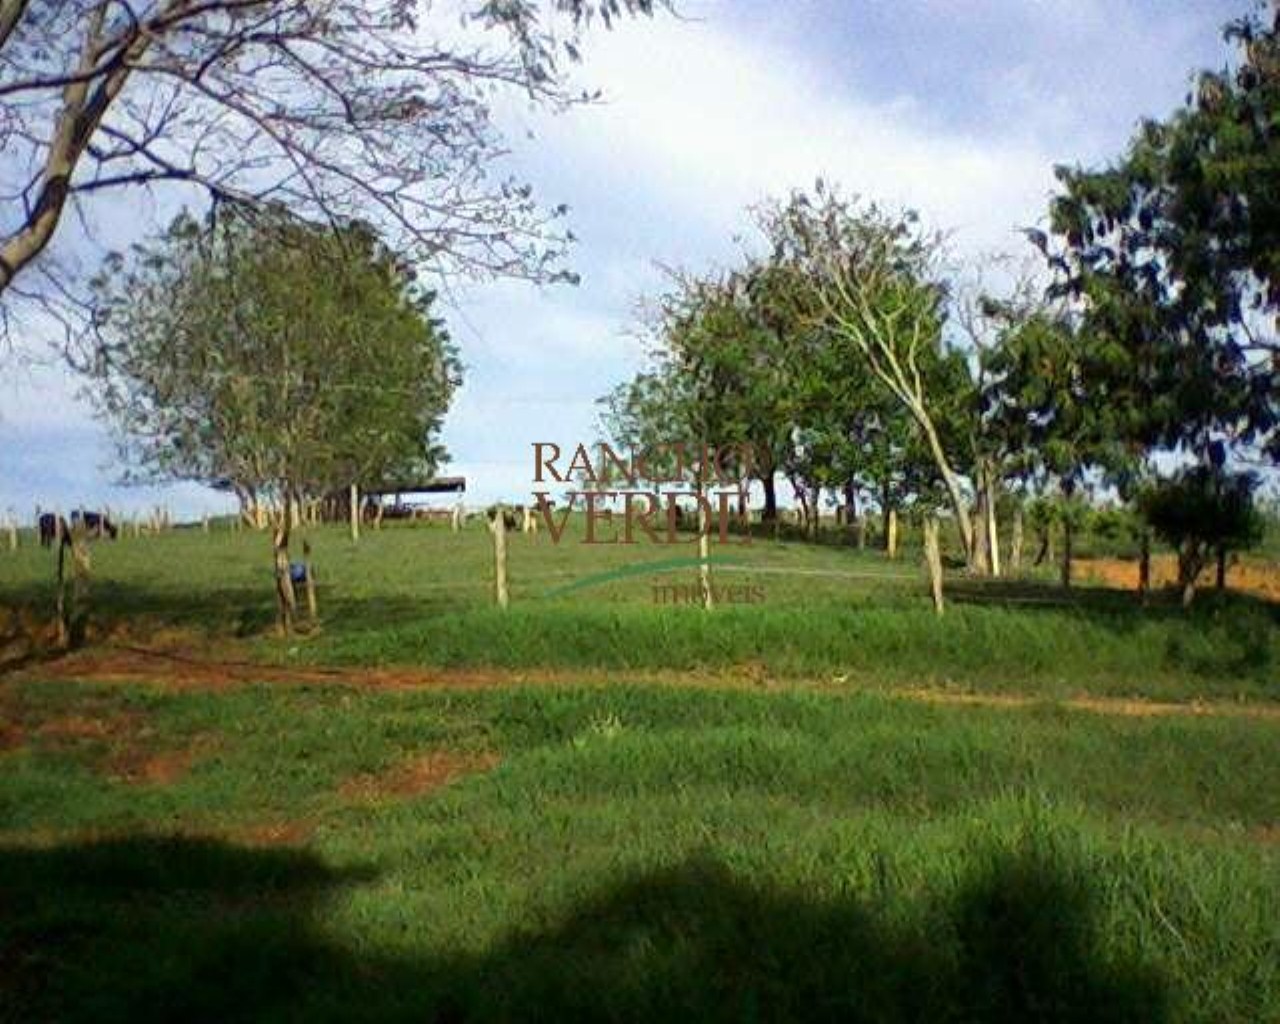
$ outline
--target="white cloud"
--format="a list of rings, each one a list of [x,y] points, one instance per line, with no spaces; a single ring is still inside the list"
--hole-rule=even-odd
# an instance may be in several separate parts
[[[841,82],[824,78],[820,65],[806,63],[802,54],[733,36],[726,25],[667,21],[596,38],[583,74],[587,80],[607,83],[608,103],[544,125],[540,139],[558,152],[571,152],[575,180],[608,180],[619,190],[619,213],[631,233],[645,235],[660,247],[649,258],[680,260],[689,235],[719,234],[725,241],[710,248],[727,256],[731,236],[749,229],[743,209],[768,195],[810,185],[820,173],[850,190],[894,204],[916,206],[940,228],[954,229],[976,245],[1008,244],[1011,229],[1039,217],[1052,182],[1050,153],[1029,144],[940,132],[926,124],[915,98],[876,104],[847,93]],[[627,214],[635,208],[664,212],[657,231]]]
[[[446,314],[469,368],[468,382],[447,422],[445,438],[460,471],[475,475],[474,497],[518,496],[528,490],[527,451],[532,440],[588,440],[595,420],[595,399],[639,365],[640,346],[629,334],[636,298],[661,286],[658,262],[698,269],[735,258],[737,235],[750,233],[745,206],[811,183],[820,174],[872,199],[919,208],[933,226],[954,231],[955,247],[966,253],[1019,246],[1013,230],[1041,218],[1052,183],[1052,163],[1119,150],[1134,118],[1176,104],[1176,92],[1151,112],[1151,96],[1186,78],[1189,38],[1204,29],[1196,18],[1149,18],[1141,5],[1087,0],[997,0],[959,5],[950,0],[903,1],[912,19],[937,18],[930,37],[915,39],[898,24],[854,39],[852,4],[761,6],[749,17],[736,3],[687,1],[697,20],[658,19],[591,34],[577,78],[606,90],[607,102],[556,118],[506,107],[502,115],[515,149],[511,168],[530,177],[547,203],[570,202],[573,228],[584,239],[573,257],[583,287],[540,290],[508,283],[460,290],[458,310]],[[986,51],[948,50],[958,91],[983,97],[981,123],[956,117],[956,98],[894,72],[894,52],[946,44],[959,16],[998,29],[1028,25],[1027,38]],[[16,432],[86,421],[65,379],[56,373],[0,390],[0,446]],[[821,53],[828,40],[814,36],[826,19],[837,44],[858,48],[861,69],[873,72],[875,88]],[[0,471],[0,502],[24,500],[33,482]],[[124,209],[112,212],[110,229],[133,222]],[[525,126],[536,129],[533,143],[519,141]]]

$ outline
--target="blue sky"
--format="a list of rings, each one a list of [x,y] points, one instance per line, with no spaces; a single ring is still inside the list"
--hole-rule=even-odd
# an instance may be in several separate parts
[[[1218,29],[1245,9],[1246,0],[681,0],[681,16],[591,34],[577,79],[605,93],[605,102],[554,117],[516,107],[501,114],[512,148],[511,169],[530,180],[548,204],[568,202],[579,243],[571,258],[582,285],[544,289],[510,282],[458,286],[444,312],[467,367],[466,382],[445,424],[444,440],[472,486],[470,500],[519,499],[530,490],[532,442],[587,443],[597,436],[595,399],[642,364],[643,348],[635,333],[637,304],[662,286],[661,264],[702,270],[731,261],[749,232],[748,205],[825,176],[852,192],[920,209],[931,225],[948,230],[960,256],[1021,249],[1015,229],[1043,218],[1055,163],[1096,164],[1119,152],[1140,116],[1167,114],[1185,95],[1193,67],[1220,66],[1228,56]],[[163,499],[184,515],[225,507],[222,498],[193,485],[159,489],[121,488],[111,440],[78,397],[75,379],[45,358],[41,337],[30,337],[0,372],[0,513],[84,502],[136,509]],[[94,213],[116,248],[169,216],[128,198]]]

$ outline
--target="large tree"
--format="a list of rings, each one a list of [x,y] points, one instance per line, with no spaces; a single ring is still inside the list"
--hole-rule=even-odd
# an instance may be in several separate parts
[[[123,452],[133,467],[154,478],[230,484],[241,497],[275,502],[277,556],[287,552],[294,510],[301,501],[412,466],[426,471],[440,454],[436,435],[459,375],[455,355],[431,308],[433,297],[366,225],[352,224],[336,230],[314,227],[279,210],[220,218],[208,226],[184,215],[155,243],[137,246],[129,258],[113,257],[95,283],[98,345],[93,392],[120,435]]]
[[[1168,119],[1143,123],[1122,158],[1100,169],[1059,168],[1063,191],[1052,204],[1052,237],[1036,235],[1059,275],[1059,293],[1078,301],[1085,334],[1109,347],[1106,359],[1093,367],[1113,391],[1126,391],[1132,407],[1140,412],[1127,436],[1136,442],[1183,449],[1204,459],[1214,443],[1266,450],[1280,460],[1280,343],[1276,331],[1280,302],[1280,107],[1280,9],[1268,16],[1259,11],[1228,26],[1226,37],[1240,47],[1240,60],[1232,70],[1201,74],[1185,106]]]
[[[557,107],[584,98],[565,78],[564,65],[576,58],[580,29],[593,18],[609,23],[625,14],[650,12],[664,0],[462,0],[446,5],[410,0],[64,0],[58,3],[0,0],[0,190],[0,293],[7,313],[19,295],[53,301],[74,295],[74,283],[64,275],[31,273],[69,213],[95,197],[110,202],[126,189],[179,184],[216,202],[285,204],[314,221],[374,220],[398,250],[424,258],[433,269],[549,277],[564,273],[557,259],[564,237],[525,186],[491,173],[501,142],[490,114],[494,96],[506,92]]]
[[[941,239],[921,230],[914,214],[895,215],[880,208],[844,198],[838,191],[820,181],[813,196],[799,192],[767,213],[765,224],[778,261],[795,269],[810,289],[815,326],[830,333],[845,346],[850,358],[860,360],[910,417],[946,491],[966,556],[972,562],[976,542],[962,477],[942,426],[954,390],[938,388],[938,368],[950,358],[941,336],[947,297],[939,266]]]

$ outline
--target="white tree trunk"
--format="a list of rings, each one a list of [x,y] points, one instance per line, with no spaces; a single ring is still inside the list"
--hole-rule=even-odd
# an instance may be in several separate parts
[[[997,511],[998,495],[998,481],[988,465],[985,475],[986,501],[985,505],[986,519],[985,526],[988,538],[988,547],[991,575],[998,578],[1002,575]]]
[[[1020,499],[1014,509],[1011,531],[1010,552],[1010,570],[1016,574],[1020,572],[1024,545],[1024,524],[1022,504]]]

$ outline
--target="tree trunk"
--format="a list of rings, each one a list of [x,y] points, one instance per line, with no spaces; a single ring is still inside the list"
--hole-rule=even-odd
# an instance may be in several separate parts
[[[887,513],[885,547],[886,555],[891,560],[896,559],[898,550],[898,518],[896,508],[890,507]]]
[[[998,480],[989,465],[986,474],[986,516],[985,527],[988,538],[988,548],[991,576],[999,578],[1001,575],[1001,564],[997,513],[998,509]]]
[[[973,538],[973,549],[969,561],[971,571],[975,574],[984,577],[990,575],[991,568],[989,553],[989,534],[986,528],[987,517],[986,510],[986,503],[987,499],[985,489],[979,484],[978,495],[974,507],[974,518],[980,526]]]
[[[1014,507],[1011,531],[1010,554],[1010,568],[1012,573],[1016,574],[1020,573],[1023,549],[1024,535],[1023,511],[1020,499]]]
[[[314,627],[318,625],[318,605],[312,558],[312,550],[309,541],[304,541],[303,545],[304,567],[304,580],[310,626]]]
[[[1061,567],[1061,583],[1064,588],[1070,588],[1072,579],[1073,543],[1074,528],[1069,516],[1063,519],[1063,549]]]
[[[715,606],[710,571],[710,536],[711,524],[709,514],[710,508],[705,499],[704,492],[704,482],[700,476],[696,483],[697,517],[699,564],[699,587],[703,608],[709,611]]]
[[[929,574],[932,600],[936,614],[942,615],[944,611],[943,582],[939,540],[939,524],[937,518],[930,514],[924,519],[924,550],[926,563]]]
[[[1143,530],[1140,537],[1139,574],[1138,587],[1139,597],[1143,606],[1147,603],[1150,590],[1151,568],[1151,548],[1149,531]]]
[[[887,480],[881,483],[880,503],[882,548],[888,557],[892,558],[890,538],[890,521],[893,510],[890,498],[890,488]]]
[[[1216,588],[1219,592],[1226,590],[1227,556],[1227,548],[1223,545],[1218,545],[1216,552]]]
[[[1187,540],[1179,552],[1179,583],[1182,589],[1182,603],[1184,607],[1189,607],[1194,599],[1196,588],[1196,583],[1199,573],[1199,554],[1197,545],[1193,542]]]
[[[352,482],[349,488],[349,522],[350,538],[353,543],[358,542],[360,535],[360,497],[358,484]]]
[[[778,511],[775,479],[773,473],[769,472],[761,477],[764,496],[764,500],[762,512],[762,522],[772,523],[776,524],[778,520]]]
[[[699,572],[699,584],[704,609],[711,610],[714,605],[714,597],[712,587],[709,562],[710,554],[709,544],[710,524],[706,507],[700,503],[699,556],[700,561]]]
[[[955,516],[966,561],[972,565],[974,545],[974,534],[972,523],[958,477],[951,465],[932,421],[926,412],[921,408],[913,406],[910,411],[924,434],[936,467],[943,480]]]
[[[290,530],[290,517],[287,506],[279,511],[277,524],[273,532],[273,558],[276,583],[277,609],[277,628],[281,636],[287,636],[292,632],[296,600],[296,596],[290,572],[289,548]]]

